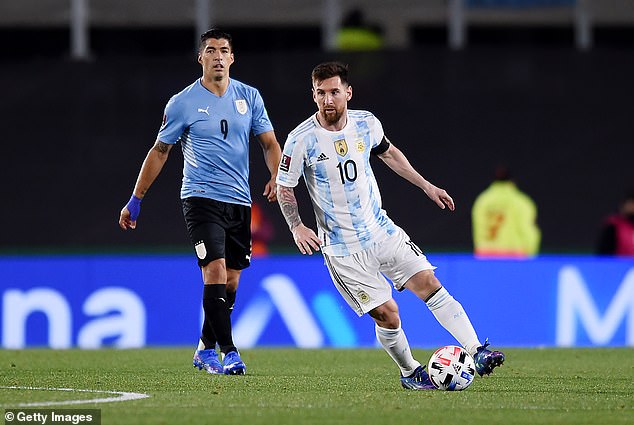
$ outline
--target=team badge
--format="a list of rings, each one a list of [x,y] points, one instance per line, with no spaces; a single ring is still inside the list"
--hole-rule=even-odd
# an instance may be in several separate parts
[[[246,114],[248,108],[246,100],[242,99],[238,100],[236,100],[235,103],[237,111],[242,115]]]
[[[360,302],[364,304],[368,303],[370,300],[370,296],[364,291],[363,290],[359,290],[357,294],[358,297]]]
[[[335,148],[337,154],[343,157],[344,156],[348,153],[348,147],[346,142],[345,139],[341,139],[334,142]]]
[[[204,243],[204,241],[200,241],[195,244],[195,250],[198,258],[202,260],[207,256],[207,252],[206,247]]]

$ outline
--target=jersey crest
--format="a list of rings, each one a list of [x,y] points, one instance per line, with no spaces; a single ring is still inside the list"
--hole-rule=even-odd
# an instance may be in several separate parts
[[[348,153],[348,147],[346,142],[345,139],[341,139],[334,142],[335,148],[337,154],[343,157]]]
[[[242,115],[246,114],[248,108],[246,100],[242,99],[240,99],[235,101],[236,108],[237,112],[238,112]]]

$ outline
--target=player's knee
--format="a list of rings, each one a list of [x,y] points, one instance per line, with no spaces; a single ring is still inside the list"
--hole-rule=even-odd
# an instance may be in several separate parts
[[[389,329],[398,329],[400,326],[400,319],[397,313],[394,315],[384,316],[381,321],[375,318],[375,320],[376,324],[382,328]]]
[[[227,269],[227,284],[226,286],[227,292],[236,292],[238,287],[241,271],[232,269]]]
[[[204,282],[210,284],[227,283],[227,273],[224,259],[218,259],[208,263],[202,267],[203,278]]]
[[[398,307],[395,301],[391,300],[386,303],[373,309],[369,314],[373,318],[377,325],[383,328],[390,329],[397,329],[400,325],[400,318],[398,310]]]
[[[420,298],[424,299],[432,293],[440,289],[442,286],[440,282],[435,275],[432,270],[424,270],[414,275],[406,282],[405,287],[412,291]]]

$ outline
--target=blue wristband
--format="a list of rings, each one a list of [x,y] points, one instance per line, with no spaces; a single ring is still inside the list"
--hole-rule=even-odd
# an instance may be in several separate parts
[[[136,221],[140,212],[141,202],[142,199],[137,197],[133,194],[127,204],[126,207],[130,213],[130,218],[132,221]]]

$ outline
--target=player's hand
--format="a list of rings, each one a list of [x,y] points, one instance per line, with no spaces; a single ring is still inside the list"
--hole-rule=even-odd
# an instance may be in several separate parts
[[[275,180],[275,178],[272,178],[265,186],[264,192],[263,195],[267,198],[268,202],[276,202],[277,200],[277,186]]]
[[[119,225],[123,230],[127,230],[128,228],[133,229],[135,229],[136,225],[136,221],[132,221],[130,218],[130,213],[126,206],[120,211]]]
[[[119,225],[123,230],[132,229],[136,229],[136,223],[140,210],[141,199],[132,194],[132,196],[129,201],[120,212]]]
[[[426,192],[430,199],[436,203],[441,209],[445,209],[447,206],[451,211],[455,211],[455,205],[453,200],[451,196],[443,189],[439,188],[435,186],[431,186],[433,187]]]
[[[316,252],[320,250],[321,241],[312,229],[309,228],[302,224],[300,224],[292,230],[293,237],[296,244],[301,253],[304,254],[312,255],[314,250]]]

